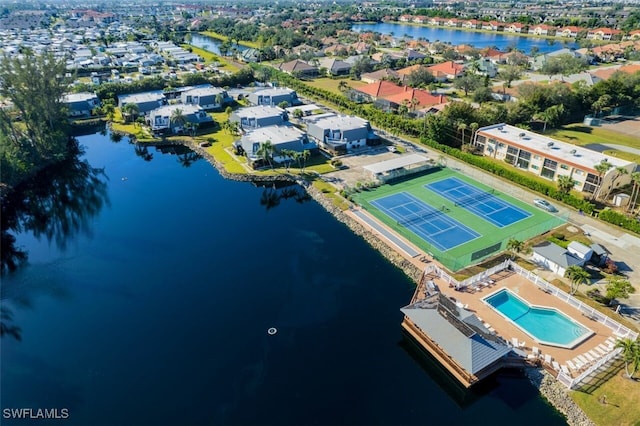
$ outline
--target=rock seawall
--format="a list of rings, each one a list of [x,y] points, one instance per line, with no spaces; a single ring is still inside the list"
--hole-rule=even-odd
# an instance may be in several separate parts
[[[587,416],[582,410],[571,398],[568,394],[567,388],[556,380],[552,375],[545,371],[537,368],[526,368],[525,373],[529,380],[539,391],[544,398],[555,408],[566,417],[567,423],[571,426],[597,426]]]

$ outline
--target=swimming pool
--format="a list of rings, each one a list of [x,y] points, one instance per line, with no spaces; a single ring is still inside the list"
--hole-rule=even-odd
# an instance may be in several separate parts
[[[507,289],[502,289],[483,300],[503,316],[539,343],[558,347],[571,348],[590,336],[593,332],[554,308],[535,306],[529,304]]]

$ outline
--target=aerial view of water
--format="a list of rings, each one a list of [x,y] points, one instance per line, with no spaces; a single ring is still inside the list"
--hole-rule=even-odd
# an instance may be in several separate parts
[[[546,53],[566,47],[573,48],[577,47],[576,43],[551,40],[500,33],[478,32],[455,29],[419,26],[396,23],[364,23],[353,25],[352,30],[360,32],[377,32],[383,34],[389,34],[399,38],[405,36],[416,40],[422,38],[431,42],[438,41],[454,45],[467,44],[477,48],[494,47],[504,52],[510,46],[529,54],[533,46],[537,47],[539,53]]]
[[[122,140],[116,144],[108,135],[96,134],[78,138],[87,151],[82,157],[49,174],[3,205],[3,235],[3,260],[28,256],[27,262],[2,278],[1,300],[5,325],[14,331],[1,339],[1,408],[67,409],[70,418],[54,422],[2,418],[2,424],[129,425],[328,425],[423,424],[560,425],[565,420],[540,397],[536,389],[517,372],[503,372],[470,392],[461,389],[432,362],[420,356],[402,336],[400,308],[409,302],[414,288],[408,278],[296,186],[265,187],[223,179],[212,166],[189,151],[145,149]],[[278,330],[273,336],[266,332],[271,326]]]

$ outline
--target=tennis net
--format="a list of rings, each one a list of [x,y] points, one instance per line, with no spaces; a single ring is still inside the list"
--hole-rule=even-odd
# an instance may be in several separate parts
[[[428,218],[442,213],[440,210],[435,210],[433,211],[427,211],[423,213],[413,215],[409,218],[398,220],[398,224],[406,227],[406,226],[414,224],[421,222],[426,222]]]
[[[465,206],[475,204],[477,204],[486,199],[493,197],[493,189],[492,192],[483,192],[479,194],[473,194],[475,195],[465,197],[455,201],[455,205],[460,206]]]

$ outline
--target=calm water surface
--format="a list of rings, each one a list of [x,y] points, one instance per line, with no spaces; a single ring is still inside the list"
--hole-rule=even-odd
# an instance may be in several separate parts
[[[21,327],[21,342],[9,336],[2,339],[1,408],[68,408],[71,417],[59,424],[81,425],[302,424],[564,424],[564,420],[540,398],[534,388],[518,375],[504,373],[473,392],[463,392],[432,364],[419,359],[402,339],[400,308],[410,300],[413,286],[403,274],[314,202],[305,200],[302,193],[286,189],[263,188],[222,179],[207,162],[187,156],[137,151],[125,140],[115,145],[107,136],[94,135],[79,138],[88,149],[85,157],[93,167],[104,167],[106,177],[78,187],[89,206],[76,233],[58,227],[51,242],[24,232],[17,235],[17,245],[28,252],[29,264],[2,279],[2,307],[13,311],[12,325]],[[104,197],[97,201],[86,196],[102,181],[106,184]],[[42,422],[3,420],[2,424],[46,424]],[[269,326],[279,329],[274,337],[267,334]]]
[[[471,45],[477,48],[494,47],[504,51],[507,47],[514,47],[526,53],[530,53],[532,47],[536,46],[541,54],[566,47],[562,41],[549,40],[498,33],[491,33],[467,31],[451,29],[409,25],[394,23],[368,23],[366,24],[355,24],[351,29],[355,31],[362,32],[374,31],[383,34],[391,34],[396,37],[408,36],[414,39],[423,38],[432,42],[436,40],[454,45],[465,44]],[[567,47],[577,47],[575,43],[567,43]]]

